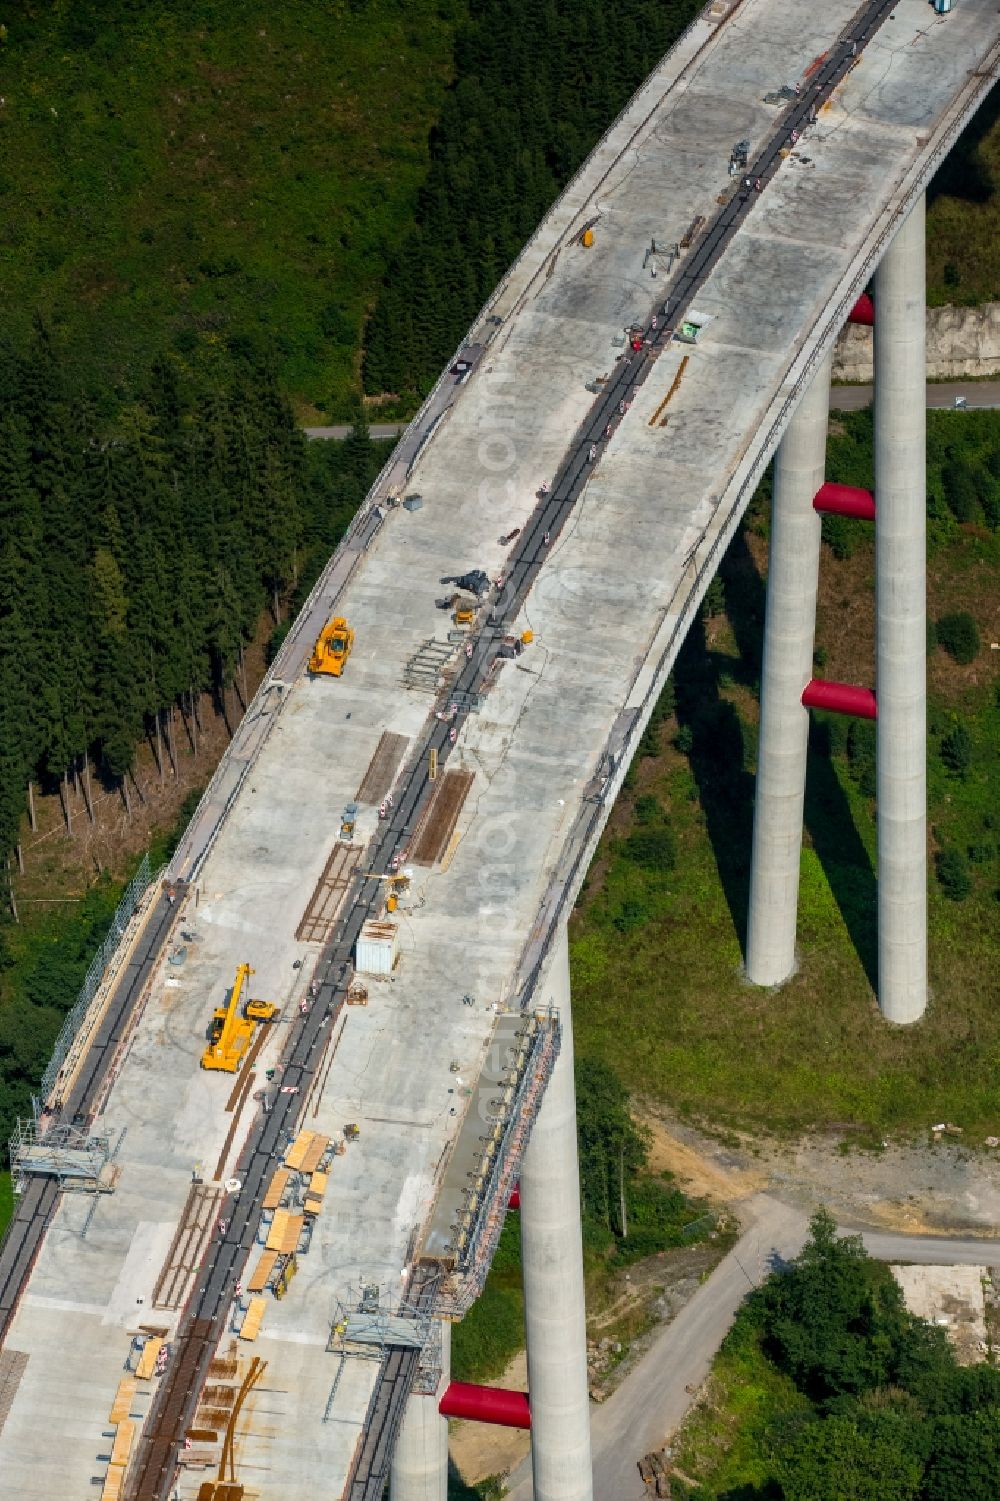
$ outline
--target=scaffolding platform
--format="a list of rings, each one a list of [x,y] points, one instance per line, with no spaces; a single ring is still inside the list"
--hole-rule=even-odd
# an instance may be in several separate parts
[[[69,1124],[55,1125],[42,1132],[36,1119],[19,1119],[9,1145],[11,1173],[16,1185],[33,1176],[44,1176],[56,1178],[61,1188],[105,1193],[114,1191],[120,1170],[113,1161],[117,1145],[113,1150],[110,1136],[105,1133],[90,1133]]]
[[[485,1062],[470,1098],[417,1257],[418,1264],[437,1264],[444,1272],[437,1309],[444,1317],[461,1318],[481,1291],[500,1234],[526,1142],[559,1050],[561,1034],[558,1013],[551,1011],[499,1015],[488,1045]]]

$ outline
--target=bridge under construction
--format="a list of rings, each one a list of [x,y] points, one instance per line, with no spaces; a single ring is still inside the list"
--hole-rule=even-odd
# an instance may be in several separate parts
[[[590,1501],[592,1490],[566,922],[618,790],[692,618],[768,462],[777,454],[748,965],[750,981],[776,986],[792,971],[806,730],[810,702],[879,716],[880,1003],[889,1022],[916,1020],[926,1001],[923,661],[923,195],[929,179],[994,82],[1000,50],[996,5],[966,0],[941,17],[923,0],[790,6],[774,0],[713,0],[613,124],[502,282],[400,442],[289,634],[169,866],[131,892],[103,975],[81,1000],[46,1078],[43,1100],[12,1146],[19,1206],[0,1256],[0,1498],[382,1501],[446,1501],[447,1417],[471,1399],[449,1383],[449,1331],[479,1294],[506,1213],[521,1215],[529,1394],[493,1404],[503,1421],[530,1421],[535,1501]],[[876,520],[878,659],[876,685],[817,684],[810,678],[820,512],[838,507]],[[831,345],[851,312],[876,324],[876,462],[871,491],[835,495],[822,476]],[[307,670],[317,638],[332,620],[350,622],[334,676]],[[439,609],[442,586],[473,578],[462,624]]]

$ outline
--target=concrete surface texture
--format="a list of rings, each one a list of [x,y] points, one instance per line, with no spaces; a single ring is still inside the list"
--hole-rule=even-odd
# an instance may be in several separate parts
[[[926,310],[927,376],[936,380],[954,380],[965,376],[982,378],[1000,375],[1000,303],[993,302],[970,307],[954,306],[931,307]],[[861,325],[847,325],[836,343],[833,375],[835,380],[854,382],[870,382],[873,377],[873,328]]]
[[[911,1023],[924,1014],[927,998],[926,715],[926,408],[923,400],[925,357],[925,205],[921,196],[894,239],[877,272],[875,285],[879,309],[875,342],[874,490],[876,498],[876,693],[877,697],[878,999],[883,1015],[894,1022]]]
[[[746,963],[747,975],[753,984],[776,985],[788,978],[794,969],[796,925],[809,718],[801,695],[812,674],[822,522],[812,503],[824,480],[829,404],[830,357],[821,363],[779,446],[774,469],[763,664]]]
[[[564,924],[551,951],[548,979],[562,1022],[562,1045],[525,1154],[520,1175],[520,1215],[528,1384],[531,1401],[531,1453],[535,1501],[592,1501],[586,1325],[569,970],[568,935]]]
[[[903,1293],[906,1306],[913,1314],[945,1329],[960,1364],[971,1364],[982,1360],[986,1349],[986,1309],[984,1287],[989,1277],[986,1265],[931,1266],[913,1265],[892,1265],[891,1270]]]
[[[441,1375],[435,1393],[410,1394],[393,1454],[390,1484],[390,1501],[448,1501],[448,1420],[438,1413],[438,1403],[450,1380],[450,1324],[442,1321],[439,1325],[441,1356]]]
[[[426,1222],[468,1096],[455,1081],[478,1071],[495,1015],[534,967],[561,909],[578,889],[635,745],[720,556],[812,373],[909,204],[988,86],[983,72],[999,48],[994,0],[967,0],[939,25],[921,0],[905,0],[770,184],[697,298],[706,321],[699,345],[665,351],[615,432],[515,625],[535,634],[523,659],[505,664],[459,739],[455,761],[475,775],[448,862],[419,871],[398,921],[402,960],[392,980],[371,983],[369,1005],[349,1009],[305,1100],[305,1125],[335,1138],[353,1121],[361,1133],[334,1162],[322,1213],[285,1299],[269,1301],[254,1352],[267,1362],[266,1378],[241,1419],[236,1464],[262,1496],[304,1501],[341,1492],[374,1386],[376,1362],[349,1357],[335,1389],[338,1359],[327,1347],[331,1325],[365,1277],[391,1302]],[[591,404],[591,387],[621,356],[622,327],[662,304],[662,283],[642,268],[649,240],[675,241],[730,188],[726,162],[736,139],[767,140],[780,113],[763,95],[804,73],[855,11],[854,0],[790,7],[773,0],[746,0],[720,28],[703,14],[639,92],[541,226],[469,336],[485,347],[461,390],[446,376],[408,434],[316,590],[207,797],[179,859],[196,878],[178,924],[196,935],[179,972],[158,971],[100,1125],[127,1129],[117,1192],[101,1200],[84,1238],[87,1202],[63,1198],[6,1341],[28,1358],[0,1435],[0,1498],[36,1501],[79,1495],[106,1475],[111,1403],[140,1323],[177,1328],[177,1309],[149,1309],[191,1188],[192,1166],[224,1184],[257,1109],[252,1089],[228,1108],[234,1079],[198,1070],[206,1028],[241,962],[255,965],[254,994],[280,1002],[284,1012],[254,1064],[257,1087],[296,1016],[320,948],[295,934],[384,729],[415,740],[433,701],[404,683],[404,666],[427,638],[445,639],[439,578],[475,566],[500,574],[507,551],[500,537],[525,521]],[[344,679],[307,679],[301,665],[327,613],[338,612],[357,629],[357,644]],[[380,512],[389,486],[422,494],[421,509]],[[376,828],[376,808],[362,806],[356,838],[363,844]],[[180,1501],[196,1498],[203,1475],[184,1469]],[[131,1409],[141,1421],[157,1377],[136,1390]],[[594,247],[576,244],[581,226],[596,218]],[[53,1413],[60,1415],[60,1443],[49,1442]],[[554,999],[544,980],[532,1000]],[[243,1315],[234,1286],[233,1324]]]

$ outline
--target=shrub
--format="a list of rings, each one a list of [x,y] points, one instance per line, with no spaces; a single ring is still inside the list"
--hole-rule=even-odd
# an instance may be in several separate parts
[[[974,520],[978,504],[978,490],[975,473],[969,464],[962,460],[956,460],[949,464],[942,474],[948,506],[960,524]]]
[[[984,517],[987,525],[994,530],[1000,527],[1000,483],[991,475],[985,473],[982,475],[980,496]]]
[[[290,618],[273,627],[265,647],[265,657],[267,665],[273,664],[289,632],[292,622]]]
[[[661,815],[661,808],[658,800],[654,795],[644,794],[636,800],[634,812],[636,821],[639,825],[646,826],[656,823]]]
[[[725,610],[725,594],[722,580],[717,573],[708,586],[702,602],[700,612],[703,619],[719,615]]]
[[[964,780],[971,764],[972,756],[972,740],[963,722],[957,722],[942,739],[940,749],[941,758],[946,768]]]
[[[839,560],[847,560],[853,556],[862,538],[862,532],[856,521],[842,516],[825,514],[822,519],[822,539],[831,549],[835,558]]]
[[[974,619],[967,611],[949,613],[939,618],[936,625],[937,637],[940,644],[959,665],[967,665],[973,661],[980,651],[981,643],[978,628]]]
[[[662,873],[672,870],[676,863],[677,852],[676,839],[668,824],[664,823],[657,827],[642,827],[633,832],[624,842],[624,853],[628,859],[645,870]]]
[[[946,847],[936,854],[935,862],[937,878],[946,896],[956,902],[964,901],[970,894],[972,887],[967,860],[956,847]]]
[[[850,772],[864,796],[874,796],[876,791],[876,726],[871,720],[855,720],[850,723],[847,736],[847,755]]]
[[[684,725],[679,728],[677,735],[674,737],[674,744],[676,748],[681,754],[689,755],[693,747],[693,732],[690,726]]]
[[[618,913],[612,920],[614,926],[621,934],[627,934],[644,925],[650,917],[650,910],[649,905],[644,899],[633,897],[624,900]]]

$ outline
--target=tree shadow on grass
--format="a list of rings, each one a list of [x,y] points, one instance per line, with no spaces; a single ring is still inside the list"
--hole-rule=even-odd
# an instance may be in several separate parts
[[[725,895],[741,947],[745,953],[752,842],[754,777],[747,769],[746,735],[734,705],[722,697],[723,677],[755,691],[759,689],[765,605],[765,587],[741,529],[731,545],[721,566],[727,615],[737,641],[738,660],[710,651],[703,619],[694,623],[679,657],[675,674],[678,723],[691,731],[690,761]],[[876,963],[874,870],[830,758],[829,729],[818,725],[811,734],[804,817],[805,826],[859,958],[873,987]]]

